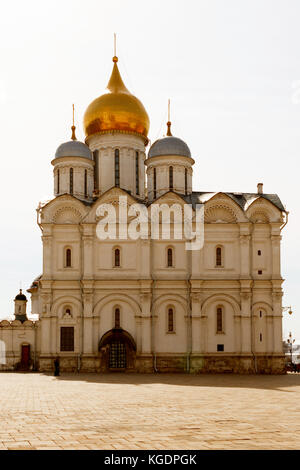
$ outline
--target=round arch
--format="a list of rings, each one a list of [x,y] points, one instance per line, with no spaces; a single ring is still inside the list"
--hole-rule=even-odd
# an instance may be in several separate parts
[[[134,339],[129,332],[120,328],[119,329],[115,328],[114,328],[105,333],[101,338],[99,342],[98,349],[99,350],[112,342],[116,341],[117,342],[123,341],[129,345],[135,352],[136,350],[136,344]]]
[[[77,298],[73,296],[67,296],[63,297],[63,296],[55,300],[53,304],[51,309],[53,314],[59,316],[60,318],[63,316],[63,312],[61,311],[61,307],[64,306],[74,306],[78,307],[78,310],[82,309],[82,305],[81,301]],[[73,314],[73,317],[77,316],[76,315]],[[59,314],[59,315],[56,314],[60,313]]]
[[[114,302],[117,307],[122,302],[126,303],[131,307],[135,314],[136,315],[140,314],[141,313],[141,309],[139,305],[134,299],[129,296],[125,294],[108,294],[96,303],[93,309],[93,315],[95,315],[98,311],[100,314],[105,305],[112,301]]]
[[[154,309],[155,313],[157,309],[164,303],[166,303],[175,304],[174,307],[176,306],[176,303],[178,303],[182,306],[184,310],[187,309],[187,300],[183,297],[178,294],[163,294],[155,300],[153,304]]]
[[[235,315],[240,313],[240,305],[236,300],[235,298],[227,294],[213,294],[204,301],[202,305],[201,310],[206,311],[206,310],[212,303],[217,302],[223,303],[225,302],[229,303],[232,307],[234,311]]]

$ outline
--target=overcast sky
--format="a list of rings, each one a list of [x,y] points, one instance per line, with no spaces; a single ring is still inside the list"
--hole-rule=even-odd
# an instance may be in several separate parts
[[[223,191],[256,192],[257,182],[264,182],[264,192],[278,194],[290,213],[289,222],[283,232],[282,253],[282,273],[285,280],[283,305],[292,305],[294,315],[284,314],[284,334],[291,332],[300,340],[299,238],[300,220],[299,194],[300,120],[300,2],[268,0],[183,0],[120,1],[84,0],[20,1],[9,2],[1,0],[0,5],[0,88],[1,180],[0,317],[13,314],[13,299],[22,283],[23,289],[27,289],[33,279],[42,272],[42,247],[35,209],[40,201],[51,199],[53,191],[52,167],[50,163],[59,144],[69,139],[73,102],[76,107],[77,137],[83,140],[82,119],[87,105],[104,91],[112,69],[113,33],[117,33],[119,65],[126,86],[143,102],[151,120],[150,137],[152,141],[164,134],[167,114],[167,99],[171,99],[172,132],[187,142],[195,159],[193,189],[203,191]]]

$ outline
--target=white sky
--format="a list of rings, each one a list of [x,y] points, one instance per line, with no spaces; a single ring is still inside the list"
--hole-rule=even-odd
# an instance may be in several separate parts
[[[13,300],[22,281],[23,290],[28,288],[33,278],[41,273],[42,247],[35,211],[39,201],[52,197],[53,186],[51,161],[58,145],[70,138],[72,103],[76,104],[77,137],[83,140],[82,117],[87,105],[101,93],[107,84],[112,67],[113,33],[117,33],[120,71],[127,86],[145,105],[151,120],[150,137],[152,141],[164,134],[167,111],[167,99],[171,98],[173,133],[188,142],[195,160],[193,190],[255,192],[257,183],[263,181],[265,192],[277,193],[290,212],[290,220],[283,233],[282,262],[285,295],[283,305],[293,305],[294,315],[284,314],[284,335],[291,331],[300,341],[300,297],[298,259],[300,255],[299,240],[300,216],[299,198],[300,102],[300,30],[299,25],[300,5],[298,1],[254,0],[153,0],[149,1],[55,0],[44,2],[31,0],[9,2],[0,0],[0,94],[1,180],[0,317],[13,314]]]

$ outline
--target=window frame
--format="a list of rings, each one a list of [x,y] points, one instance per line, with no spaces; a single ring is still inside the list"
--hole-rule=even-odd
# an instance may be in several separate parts
[[[153,170],[153,199],[156,199],[157,197],[157,174],[156,167],[154,167]]]
[[[115,187],[119,187],[120,189],[120,151],[117,147],[114,152],[114,180],[115,178],[114,185]]]
[[[217,305],[215,310],[216,326],[216,334],[225,334],[224,322],[225,318],[225,310],[224,305]],[[219,328],[218,325],[219,320],[218,318],[219,312],[220,314],[219,310],[221,310],[221,330],[217,329]]]
[[[222,245],[219,245],[215,246],[214,254],[215,258],[215,268],[224,268],[224,255],[225,251],[223,246]],[[218,250],[220,250],[220,265],[218,262]]]
[[[140,166],[139,157],[139,153],[140,152],[136,151],[135,158],[135,163],[136,181],[136,195],[140,195],[140,189],[139,172]]]
[[[66,246],[65,248],[64,246],[64,268],[73,268],[73,264],[72,261],[73,255],[72,248],[70,246]],[[69,257],[70,263],[69,265],[68,260],[68,253],[70,253]]]
[[[61,193],[60,192],[60,170],[58,167],[57,172],[57,194]]]
[[[73,326],[67,326],[63,325],[61,326],[60,327],[60,352],[68,353],[66,352],[72,353],[70,352],[75,352],[75,327]],[[69,347],[63,345],[63,330],[66,334],[68,330],[70,333],[72,330],[71,340],[70,342],[72,347],[73,348]]]
[[[69,189],[70,195],[73,195],[74,191],[74,169],[71,167],[69,171]]]
[[[169,191],[173,191],[174,189],[174,169],[172,165],[170,166],[169,167]]]
[[[84,197],[87,198],[88,196],[88,172],[86,168],[84,171]]]
[[[176,334],[176,311],[174,305],[168,305],[166,308],[166,334]],[[172,312],[172,323],[173,329],[171,330],[169,330],[170,320],[170,316],[169,318],[170,312],[171,310]]]
[[[166,265],[168,269],[171,268],[175,268],[175,251],[173,246],[168,246],[166,249]],[[169,250],[171,250],[172,256],[171,254],[171,259],[172,263],[170,266],[169,261]]]
[[[118,305],[113,308],[113,329],[121,329],[121,309]],[[118,320],[118,324],[117,326],[116,317],[117,311],[119,316]]]
[[[113,267],[116,268],[121,268],[121,248],[118,246],[117,246],[113,248]],[[116,253],[118,250],[118,259],[119,263],[117,266],[116,261]]]

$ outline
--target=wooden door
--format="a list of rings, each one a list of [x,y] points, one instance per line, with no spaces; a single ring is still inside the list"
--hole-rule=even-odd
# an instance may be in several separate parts
[[[22,345],[21,360],[21,366],[23,370],[25,370],[29,369],[30,355],[30,345]]]

